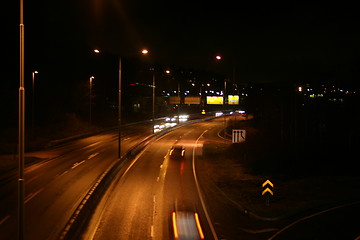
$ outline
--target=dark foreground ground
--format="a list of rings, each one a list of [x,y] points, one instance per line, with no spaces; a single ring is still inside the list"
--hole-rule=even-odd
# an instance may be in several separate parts
[[[302,128],[295,139],[292,133],[286,135],[279,121],[266,119],[262,120],[256,119],[245,121],[238,117],[229,117],[227,123],[227,132],[231,133],[231,129],[246,129],[246,143],[231,144],[230,134],[227,135],[228,141],[220,141],[215,145],[209,142],[204,144],[204,155],[207,160],[206,166],[208,173],[222,192],[232,200],[259,217],[274,220],[300,215],[304,215],[319,211],[343,204],[360,201],[360,177],[359,170],[356,166],[356,150],[355,143],[359,141],[352,138],[354,132],[331,134],[332,127],[347,128],[345,120],[337,120],[325,121],[326,126],[319,125],[320,129],[304,132]],[[262,193],[262,183],[268,179],[274,184],[273,192],[274,196],[270,196],[270,203],[266,205],[266,200]],[[306,139],[312,133],[313,139]]]

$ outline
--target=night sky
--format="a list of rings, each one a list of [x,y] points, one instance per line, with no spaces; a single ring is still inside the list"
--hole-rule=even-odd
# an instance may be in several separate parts
[[[149,49],[154,60],[163,64],[172,64],[199,69],[219,70],[230,74],[234,66],[239,77],[244,81],[254,81],[293,80],[298,81],[317,80],[321,81],[330,79],[342,82],[354,82],[359,76],[359,16],[354,3],[323,1],[325,2],[311,1],[218,1],[214,2],[204,1],[132,1],[108,0],[38,1],[25,1],[26,63],[29,68],[34,68],[44,62],[58,64],[57,60],[75,56],[86,49],[99,48],[116,55],[127,56],[136,56],[140,49],[145,47]],[[3,8],[5,27],[3,35],[8,46],[5,51],[5,56],[17,64],[18,58],[18,3],[6,3],[10,6]],[[222,64],[214,65],[214,57],[217,53],[223,56]]]
[[[145,48],[149,49],[151,62],[167,66],[174,66],[225,74],[231,79],[235,68],[235,80],[241,84],[269,82],[306,83],[318,83],[359,86],[360,70],[359,27],[360,19],[356,4],[348,2],[313,1],[185,1],[81,0],[47,1],[38,0],[30,1],[25,0],[25,80],[27,92],[31,94],[31,72],[35,70],[39,71],[36,82],[37,95],[42,93],[42,99],[49,99],[49,106],[69,106],[74,99],[66,96],[81,95],[75,88],[81,88],[100,65],[107,67],[111,79],[116,79],[116,61],[110,59],[113,65],[95,59],[91,51],[95,48],[101,49],[106,56],[130,58],[140,58],[140,49]],[[6,1],[1,7],[2,37],[2,55],[6,62],[1,65],[2,86],[0,90],[2,109],[16,113],[19,82],[19,1]],[[220,62],[214,61],[217,54],[223,56]],[[98,86],[108,84],[105,80],[100,83],[95,81]],[[116,89],[116,82],[112,82],[111,88]]]

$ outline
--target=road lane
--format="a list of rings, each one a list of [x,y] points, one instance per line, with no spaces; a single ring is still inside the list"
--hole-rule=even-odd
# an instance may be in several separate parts
[[[67,142],[59,146],[35,154],[41,156],[52,156],[52,158],[47,159],[28,165],[25,169],[25,233],[26,239],[55,239],[66,223],[82,199],[99,177],[116,158],[117,154],[117,133],[112,131],[85,138]],[[15,239],[17,235],[17,185],[16,174],[14,170],[13,175],[1,182],[0,187],[1,196],[0,199],[0,234],[2,240]],[[122,132],[122,136],[124,140],[122,144],[123,153],[150,134],[151,130],[146,131],[143,126],[133,126]]]
[[[106,207],[102,210],[101,217],[95,225],[96,229],[88,236],[92,239],[171,239],[173,235],[173,231],[171,225],[171,215],[173,211],[180,212],[198,212],[207,239],[213,239],[212,233],[209,226],[199,197],[197,188],[194,177],[192,160],[193,152],[197,138],[207,129],[213,126],[213,123],[199,123],[194,126],[186,126],[169,133],[152,143],[135,159],[135,163],[114,183],[107,198]],[[186,146],[185,159],[169,159],[168,155],[168,151],[174,144]]]

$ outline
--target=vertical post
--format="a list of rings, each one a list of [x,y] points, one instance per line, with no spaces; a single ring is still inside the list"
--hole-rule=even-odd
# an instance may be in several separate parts
[[[34,93],[35,89],[35,72],[36,71],[32,72],[32,136],[34,137],[34,117],[35,101],[35,91]]]
[[[122,64],[121,57],[119,57],[119,71],[118,96],[118,157],[120,160],[121,156],[121,117],[122,119],[121,112],[121,101],[122,95],[121,91],[122,73]]]
[[[90,88],[89,103],[89,121],[91,126],[92,122],[92,84],[93,76],[91,76],[89,80],[89,85],[90,83],[89,90]]]
[[[226,77],[224,80],[224,84],[223,99],[223,110],[224,114],[223,112],[224,118],[224,137],[226,140],[226,130],[227,132],[226,127],[227,127],[226,124],[226,107],[225,103],[226,97]]]
[[[156,86],[155,83],[156,85],[155,78],[155,69],[153,69],[153,76],[152,91],[152,119],[153,127],[152,125],[153,130],[152,130],[154,134],[155,118],[155,90]]]
[[[25,132],[25,99],[24,76],[24,32],[23,9],[23,0],[20,0],[20,76],[19,99],[19,118],[18,129],[19,133],[18,138],[19,143],[18,144],[19,149],[18,150],[18,162],[19,166],[18,179],[18,236],[19,240],[23,240],[24,238],[24,177],[24,166]]]
[[[179,117],[180,113],[179,109],[181,104],[181,92],[180,92],[181,90],[180,85],[180,81],[178,81],[178,94],[179,104],[177,108],[177,123],[179,126],[180,122]]]

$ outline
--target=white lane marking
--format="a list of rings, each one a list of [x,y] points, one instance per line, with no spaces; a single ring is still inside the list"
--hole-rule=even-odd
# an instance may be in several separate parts
[[[43,191],[43,188],[40,188],[39,190],[34,193],[31,193],[27,196],[26,197],[24,203],[26,204],[28,202],[42,191]]]
[[[202,196],[199,184],[197,178],[196,174],[195,161],[195,151],[197,144],[199,140],[208,130],[205,130],[197,139],[193,148],[192,166],[193,170],[194,179],[196,184],[196,186],[201,203],[202,206],[207,220],[213,236],[214,238],[214,240],[218,240],[217,234],[216,233],[209,215],[205,205],[205,202]]]
[[[93,158],[99,154],[99,152],[95,153],[91,155],[87,158],[89,160]]]
[[[153,208],[152,221],[151,230],[150,228],[151,232],[151,238],[154,238],[154,226],[156,211],[156,195],[153,195]]]
[[[154,225],[152,225],[151,228],[151,238],[154,238]]]
[[[88,147],[92,147],[101,143],[103,141],[99,141],[97,142],[96,142],[87,146]]]
[[[0,220],[0,225],[1,225],[10,218],[10,215],[7,215],[7,216]]]
[[[77,167],[85,162],[85,160],[82,160],[84,161],[74,163],[72,167],[71,168],[73,169]]]

